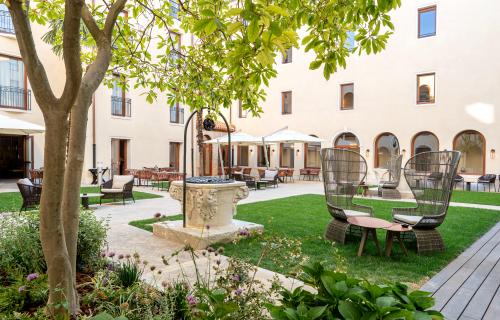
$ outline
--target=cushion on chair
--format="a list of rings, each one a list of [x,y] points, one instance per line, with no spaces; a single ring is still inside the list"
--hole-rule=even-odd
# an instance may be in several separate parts
[[[112,188],[110,189],[123,189],[124,185],[134,179],[134,176],[132,175],[114,175],[113,178]]]
[[[20,179],[19,178],[18,183],[24,185],[33,186],[33,183],[27,178],[22,178],[24,179]]]
[[[101,189],[101,192],[104,193],[121,193],[123,192],[123,188],[119,189],[113,189],[115,188],[109,189],[103,189],[105,188]]]
[[[343,210],[347,218],[352,217],[360,217],[364,216],[368,217],[371,215],[368,213],[359,211],[351,210]]]
[[[407,223],[413,225],[417,224],[422,218],[422,216],[418,216],[404,215],[396,214],[395,216],[394,214],[394,219],[399,221]]]
[[[277,173],[277,171],[273,170],[265,170],[264,177],[264,179],[268,179],[273,180]]]

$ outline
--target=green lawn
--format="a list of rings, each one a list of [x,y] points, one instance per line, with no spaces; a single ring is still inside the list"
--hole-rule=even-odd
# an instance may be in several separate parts
[[[393,280],[416,284],[422,283],[426,278],[431,276],[441,269],[455,257],[500,220],[500,212],[466,208],[450,207],[445,222],[439,229],[444,239],[447,248],[445,252],[419,256],[410,245],[410,253],[408,257],[403,256],[396,243],[391,258],[377,256],[375,245],[369,240],[363,257],[356,257],[359,240],[354,238],[344,246],[335,246],[342,259],[341,266],[353,275],[378,281]],[[329,263],[338,263],[334,258],[332,244],[322,238],[326,226],[330,220],[330,216],[325,207],[324,197],[319,195],[305,195],[248,204],[238,206],[237,219],[263,224],[267,235],[279,235],[301,240],[302,244],[302,252],[314,260],[325,261]],[[255,264],[260,254],[262,244],[260,239],[255,238],[224,245],[226,255],[247,259]],[[391,219],[391,207],[412,206],[408,203],[359,199],[358,203],[373,206],[376,217]],[[275,271],[285,273],[291,270],[294,266],[290,265],[282,266],[271,259],[264,259],[262,266]],[[151,231],[151,224],[155,219],[130,222],[131,225]],[[383,231],[379,231],[379,238],[384,246],[385,235]],[[171,220],[180,219],[180,216],[166,218]]]
[[[495,205],[500,206],[500,192],[494,193],[496,192],[482,192],[470,191],[454,190],[452,194],[451,202],[471,203],[476,204]]]
[[[20,192],[6,192],[4,193],[0,193],[0,212],[19,211],[22,204],[22,198]],[[133,192],[135,200],[149,199],[161,197],[162,196],[158,195],[142,192],[135,191]],[[99,193],[99,187],[81,187],[81,193]],[[99,204],[99,198],[89,198],[89,204]],[[112,199],[105,199],[101,202],[106,203],[112,202]]]

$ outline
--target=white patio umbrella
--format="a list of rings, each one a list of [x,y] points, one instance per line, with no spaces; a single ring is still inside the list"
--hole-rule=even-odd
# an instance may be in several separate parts
[[[260,144],[261,142],[261,138],[257,137],[241,132],[238,132],[231,134],[231,144],[244,145],[251,145]],[[224,136],[206,141],[203,143],[212,144],[228,144],[228,137],[229,136],[225,135]]]
[[[41,133],[45,132],[45,127],[25,121],[13,118],[0,114],[0,134],[13,135],[27,135],[35,133]]]

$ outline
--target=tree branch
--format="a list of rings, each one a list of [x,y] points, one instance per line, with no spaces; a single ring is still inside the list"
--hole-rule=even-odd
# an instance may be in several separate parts
[[[94,39],[98,42],[100,38],[104,36],[104,32],[100,29],[95,20],[87,5],[85,3],[82,8],[82,19],[85,25]]]
[[[110,40],[112,36],[113,29],[118,16],[123,10],[127,0],[117,0],[110,8],[107,15],[103,31],[104,31],[105,36]]]

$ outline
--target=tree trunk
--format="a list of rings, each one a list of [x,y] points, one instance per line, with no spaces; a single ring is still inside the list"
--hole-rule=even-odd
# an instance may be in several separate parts
[[[75,298],[72,267],[66,244],[61,207],[63,191],[68,127],[68,112],[53,110],[44,114],[44,119],[46,124],[44,158],[44,170],[45,176],[40,205],[40,237],[43,244],[43,251],[48,268],[49,290],[48,312],[53,316],[65,314],[75,306]]]

